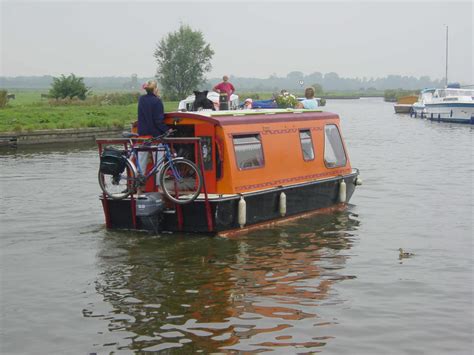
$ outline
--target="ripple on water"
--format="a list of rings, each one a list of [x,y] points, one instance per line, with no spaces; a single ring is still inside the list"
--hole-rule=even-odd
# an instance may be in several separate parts
[[[472,197],[472,127],[434,123],[393,114],[393,106],[378,99],[328,101],[328,110],[339,113],[352,165],[360,169],[364,183],[356,192],[347,211],[312,218],[252,233],[235,240],[180,235],[154,236],[131,232],[105,231],[102,211],[98,198],[96,147],[44,148],[22,149],[2,155],[0,172],[1,196],[0,223],[2,324],[9,325],[1,330],[2,352],[10,354],[48,353],[56,354],[97,353],[128,354],[142,352],[190,354],[262,352],[271,351],[281,354],[329,352],[340,354],[470,354],[474,346],[472,338],[473,320]],[[416,253],[414,258],[398,260],[399,247]]]
[[[345,301],[335,298],[333,288],[336,283],[355,277],[340,272],[349,257],[347,253],[354,241],[353,231],[357,229],[358,219],[348,211],[337,214],[319,216],[310,222],[296,223],[283,227],[255,232],[239,239],[207,238],[176,240],[176,236],[153,238],[137,235],[126,240],[112,237],[105,240],[98,257],[104,270],[96,285],[97,290],[114,309],[103,317],[110,322],[109,331],[124,330],[137,334],[126,347],[133,350],[154,351],[178,347],[185,353],[200,349],[210,352],[219,349],[224,352],[237,351],[255,351],[300,349],[304,351],[315,351],[331,340],[331,336],[317,336],[319,328],[334,324],[331,319],[321,319],[317,308],[330,301],[334,305]],[[187,341],[179,342],[184,337]]]

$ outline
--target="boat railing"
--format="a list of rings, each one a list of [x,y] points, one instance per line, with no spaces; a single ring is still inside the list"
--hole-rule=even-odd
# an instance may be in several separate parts
[[[95,140],[98,146],[99,158],[102,153],[105,146],[122,146],[124,150],[128,151],[133,147],[140,143],[148,142],[150,145],[136,148],[137,150],[142,151],[158,152],[162,149],[160,143],[168,144],[172,152],[175,152],[177,145],[187,145],[192,146],[192,150],[186,150],[194,152],[194,162],[201,172],[201,176],[203,181],[202,190],[201,190],[204,195],[204,202],[205,206],[207,223],[209,232],[213,230],[212,212],[208,196],[207,187],[204,171],[204,162],[202,156],[202,146],[200,137],[171,137],[151,139],[147,138],[134,137],[132,138],[99,138]],[[103,191],[102,199],[106,223],[106,225],[109,229],[111,226],[109,206],[109,200]],[[178,229],[182,230],[184,223],[184,219],[182,206],[178,204],[173,204],[177,214]],[[130,200],[133,226],[137,229],[138,225],[136,215],[136,198],[132,193]],[[152,185],[155,192],[157,188],[156,184]]]

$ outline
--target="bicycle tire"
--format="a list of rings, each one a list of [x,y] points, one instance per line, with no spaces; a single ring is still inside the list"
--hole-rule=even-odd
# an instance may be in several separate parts
[[[127,198],[131,194],[135,192],[136,186],[136,169],[132,162],[126,159],[126,167],[122,173],[118,176],[103,174],[99,169],[98,178],[100,187],[107,197],[116,200],[121,200]]]
[[[188,160],[182,158],[179,158],[166,162],[160,171],[159,180],[162,191],[168,199],[177,204],[186,204],[195,200],[200,193],[203,183],[203,179],[200,171],[194,163]],[[177,178],[174,173],[173,168],[180,176]]]

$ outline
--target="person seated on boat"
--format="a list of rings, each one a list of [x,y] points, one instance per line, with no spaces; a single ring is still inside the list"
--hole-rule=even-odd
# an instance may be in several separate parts
[[[212,101],[214,108],[215,111],[219,111],[220,107],[219,99],[213,99],[210,101]]]
[[[149,80],[141,86],[146,92],[146,94],[140,97],[138,103],[138,133],[141,138],[147,138],[159,136],[171,129],[167,125],[163,123],[164,119],[164,107],[162,101],[159,96],[159,92],[156,80]],[[149,152],[139,152],[138,155],[139,164],[142,174],[145,174],[147,165],[149,158]]]
[[[221,93],[226,93],[227,95],[227,101],[229,101],[231,97],[231,95],[235,92],[235,88],[234,87],[229,81],[229,77],[226,75],[223,76],[223,81],[220,83],[214,86],[213,90],[216,92]]]
[[[314,88],[310,87],[305,88],[305,99],[300,102],[299,103],[297,107],[297,108],[304,109],[316,109],[318,106],[318,101],[314,98],[315,92]]]
[[[252,109],[253,101],[251,98],[247,98],[244,102],[243,109]]]

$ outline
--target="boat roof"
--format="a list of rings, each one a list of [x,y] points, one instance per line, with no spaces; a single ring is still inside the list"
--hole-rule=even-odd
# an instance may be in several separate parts
[[[166,113],[164,118],[187,118],[200,120],[208,122],[212,124],[221,126],[230,125],[258,123],[288,122],[295,121],[308,121],[332,119],[338,119],[339,117],[336,113],[324,112],[320,110],[296,109],[253,109],[251,110],[236,110],[214,111],[184,112],[177,111]]]

